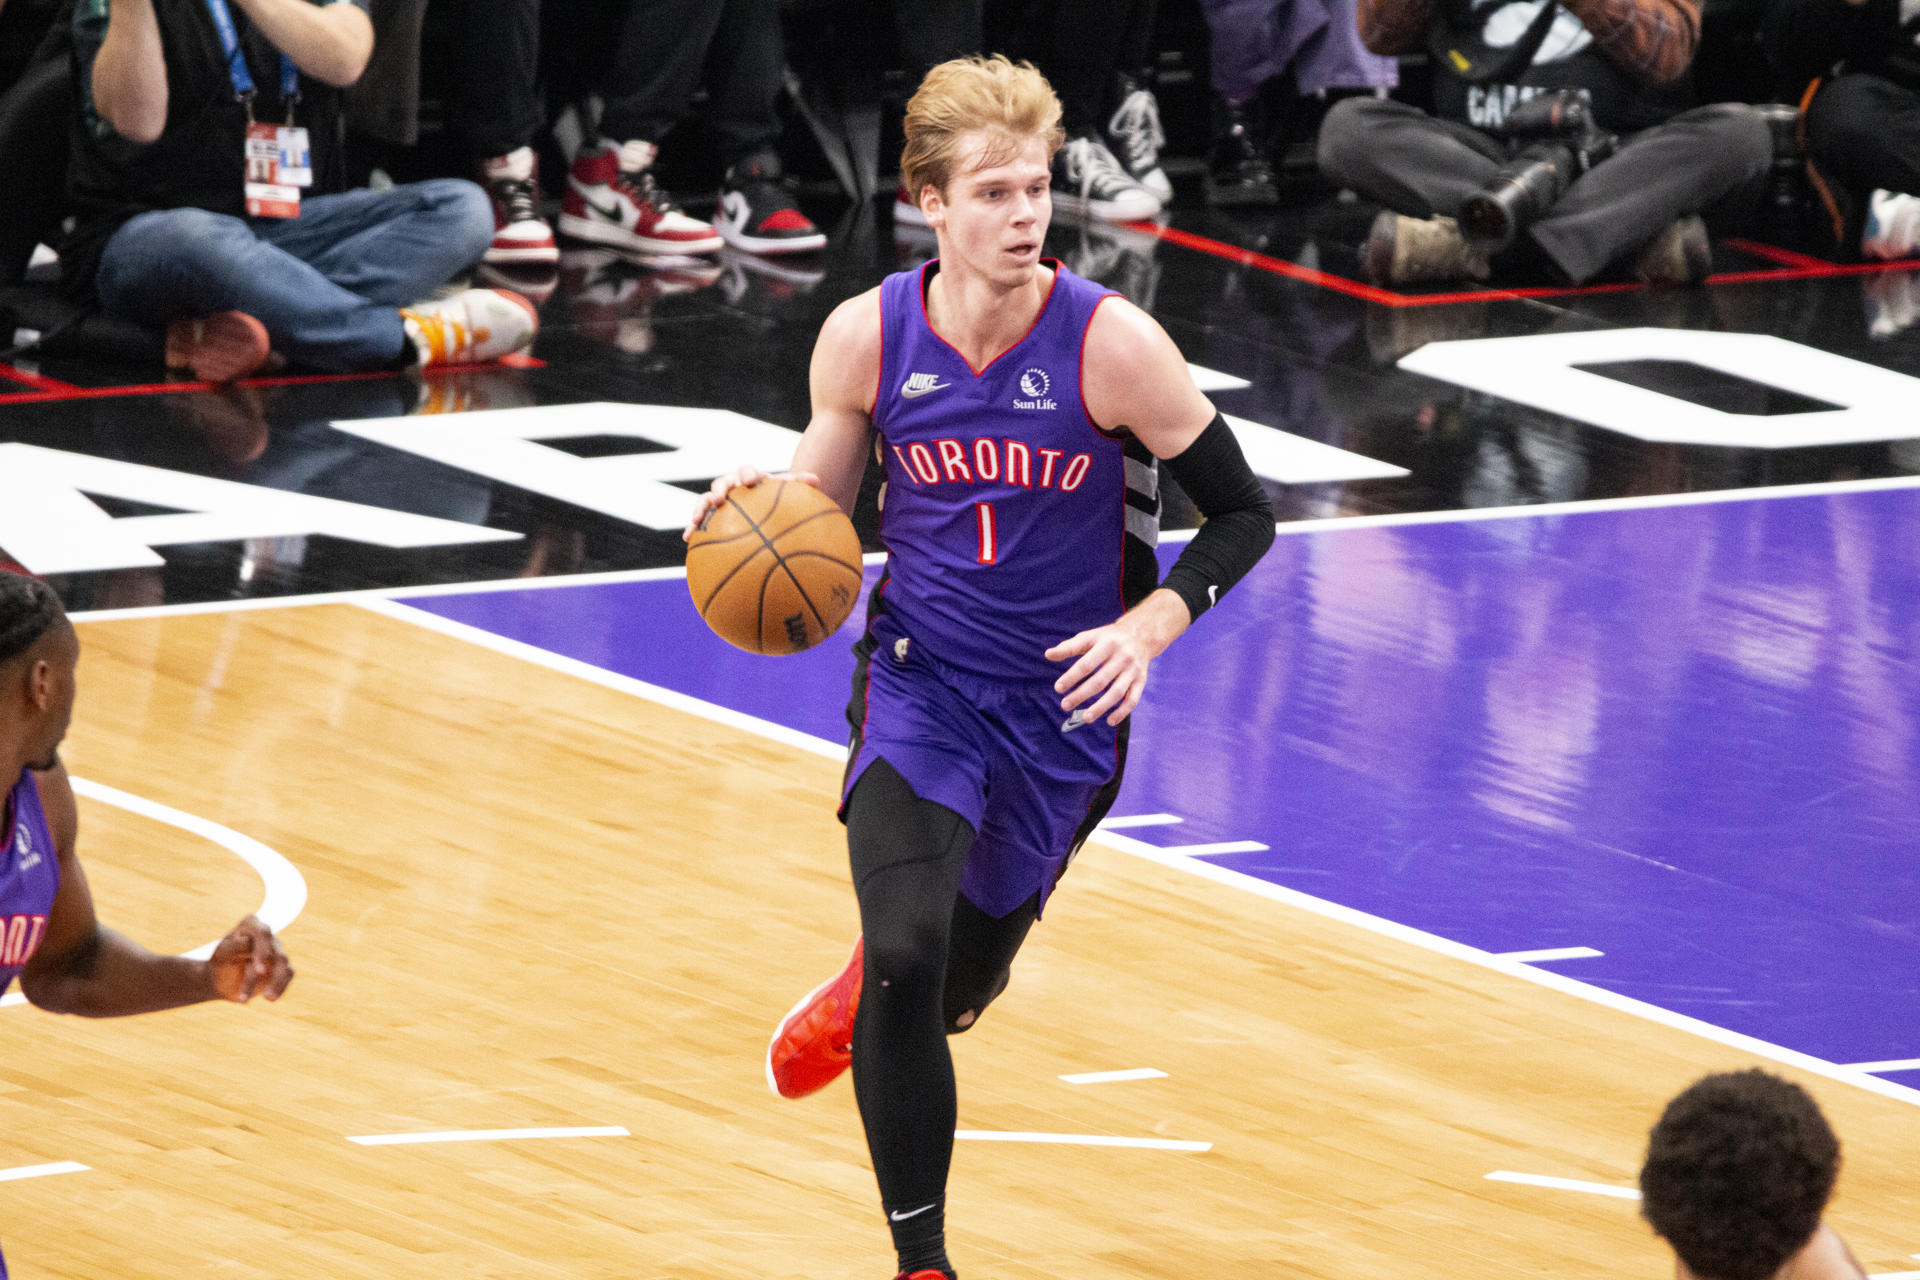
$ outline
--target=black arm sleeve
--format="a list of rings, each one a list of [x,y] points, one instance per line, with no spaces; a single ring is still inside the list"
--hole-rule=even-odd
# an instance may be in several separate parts
[[[1211,423],[1182,454],[1164,460],[1164,466],[1207,519],[1160,584],[1180,596],[1195,620],[1258,563],[1275,538],[1274,517],[1266,493],[1247,463],[1235,437],[1218,412]]]

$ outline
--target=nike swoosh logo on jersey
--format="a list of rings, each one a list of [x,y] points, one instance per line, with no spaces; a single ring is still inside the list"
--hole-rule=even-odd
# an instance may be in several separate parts
[[[1089,723],[1083,708],[1076,708],[1061,726],[1061,732],[1066,733],[1077,729]]]
[[[905,398],[917,398],[948,387],[950,383],[939,381],[936,374],[913,373],[901,388],[901,395]]]
[[[904,1221],[920,1215],[936,1207],[935,1203],[930,1203],[914,1210],[903,1213],[898,1211],[892,1211],[889,1215],[890,1220],[894,1222]]]

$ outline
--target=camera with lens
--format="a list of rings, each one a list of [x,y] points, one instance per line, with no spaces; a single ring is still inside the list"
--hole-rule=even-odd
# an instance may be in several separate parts
[[[1564,89],[1532,97],[1512,107],[1497,132],[1522,146],[1465,205],[1459,219],[1464,234],[1488,254],[1507,248],[1521,231],[1549,211],[1576,178],[1613,154],[1619,140],[1596,124],[1587,95],[1580,90]]]

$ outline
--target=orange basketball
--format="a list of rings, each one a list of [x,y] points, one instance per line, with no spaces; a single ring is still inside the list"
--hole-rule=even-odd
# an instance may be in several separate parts
[[[795,654],[819,644],[837,629],[852,611],[862,579],[861,547],[850,521],[829,496],[805,483],[768,478],[750,488],[734,488],[690,540],[687,556],[687,581],[694,604],[710,627],[722,638],[745,651],[774,655]]]

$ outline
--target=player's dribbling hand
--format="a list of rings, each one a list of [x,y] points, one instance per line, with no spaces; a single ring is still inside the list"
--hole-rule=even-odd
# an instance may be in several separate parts
[[[707,492],[702,494],[683,532],[683,541],[690,541],[693,534],[701,528],[711,513],[724,505],[728,491],[737,487],[751,488],[766,479],[792,480],[819,487],[820,478],[812,472],[788,472],[769,475],[751,466],[742,466],[732,472],[715,479]]]
[[[287,956],[270,927],[251,914],[237,925],[217,944],[208,962],[216,992],[220,998],[244,1004],[257,995],[263,995],[269,1001],[277,1000],[292,980],[294,973]]]

